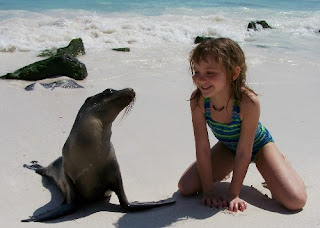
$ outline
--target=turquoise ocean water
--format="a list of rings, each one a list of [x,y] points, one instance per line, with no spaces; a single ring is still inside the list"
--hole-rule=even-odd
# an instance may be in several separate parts
[[[218,7],[222,8],[227,7],[244,7],[260,9],[260,8],[288,10],[309,10],[314,11],[320,9],[320,1],[316,0],[272,0],[268,1],[262,0],[254,0],[250,1],[246,0],[200,0],[196,1],[180,0],[134,0],[127,1],[127,0],[57,0],[54,1],[50,0],[44,0],[40,1],[36,0],[0,0],[0,8],[3,10],[19,10],[38,11],[52,9],[79,9],[91,11],[108,12],[130,12],[148,15],[158,15],[164,13],[167,9],[184,8],[209,8]]]
[[[144,1],[136,0],[40,0],[0,0],[0,52],[35,51],[64,45],[73,38],[82,37],[87,48],[119,46],[144,47],[155,45],[176,45],[192,44],[196,36],[230,37],[244,46],[260,47],[278,53],[296,54],[303,58],[307,58],[316,62],[320,57],[320,0],[272,0],[268,1],[258,0],[251,1],[247,0],[173,0],[148,0]],[[252,20],[266,20],[273,29],[269,30],[262,30],[257,32],[247,31],[247,25]]]

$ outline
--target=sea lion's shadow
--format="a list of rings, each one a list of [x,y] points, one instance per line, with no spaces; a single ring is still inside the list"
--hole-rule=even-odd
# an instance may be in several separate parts
[[[42,177],[42,185],[50,191],[51,195],[51,200],[46,204],[36,210],[33,214],[34,215],[38,215],[46,212],[60,205],[63,201],[63,195],[59,188],[55,185],[54,181],[46,177]]]
[[[119,205],[109,203],[110,198],[108,198],[104,201],[89,204],[79,207],[79,209],[72,213],[72,214],[60,217],[59,218],[47,221],[44,221],[44,223],[58,223],[73,220],[84,217],[86,217],[97,212],[105,211],[110,212],[124,212]],[[64,199],[63,195],[60,189],[58,188],[53,180],[46,177],[42,177],[42,186],[49,190],[51,194],[51,200],[46,204],[34,211],[33,215],[35,216],[44,213],[53,209],[61,205]]]
[[[140,212],[125,213],[119,205],[109,203],[110,198],[103,201],[84,205],[72,214],[68,215],[44,222],[50,224],[54,224],[86,217],[98,212],[110,212],[123,213],[123,215],[116,223],[112,224],[117,227],[132,227],[133,223],[137,227],[150,227],[150,223],[154,227],[162,227],[173,223],[180,220],[189,219],[187,218],[204,219],[210,217],[219,212],[217,209],[208,209],[200,204],[200,196],[190,197],[186,198],[181,196],[178,192],[174,192],[173,197],[177,202],[173,205],[166,206]],[[35,216],[51,210],[60,205],[63,201],[63,195],[59,188],[55,185],[54,181],[46,177],[42,177],[42,185],[49,190],[51,194],[51,200],[46,204],[36,210],[33,214]],[[112,197],[117,197],[113,192]],[[154,199],[155,201],[161,199]]]
[[[137,227],[150,227],[151,223],[153,227],[165,227],[182,220],[192,219],[201,220],[211,217],[218,213],[223,211],[222,209],[208,208],[201,205],[201,196],[199,195],[191,197],[183,197],[177,190],[172,197],[176,200],[176,204],[141,212],[129,213],[125,213],[123,211],[120,206],[110,203],[108,199],[104,201],[89,204],[79,208],[76,212],[50,221],[46,221],[46,223],[59,223],[85,217],[98,212],[114,212],[123,213],[125,214],[114,225],[117,227],[132,227],[133,223]],[[291,212],[287,210],[274,200],[270,199],[264,194],[252,186],[250,187],[243,184],[241,197],[252,206],[265,210],[282,214],[292,214],[297,212]],[[43,186],[49,190],[51,194],[51,200],[46,204],[35,211],[34,216],[50,210],[60,205],[63,200],[63,195],[53,181],[43,176],[42,181]],[[216,185],[215,189],[219,192],[226,192],[230,183],[228,182],[223,182]],[[116,197],[114,193],[112,197]]]

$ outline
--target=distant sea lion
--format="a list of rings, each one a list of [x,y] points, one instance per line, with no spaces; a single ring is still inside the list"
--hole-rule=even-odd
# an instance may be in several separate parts
[[[47,167],[43,167],[35,162],[33,162],[29,165],[24,165],[24,167],[34,170],[39,174],[53,179],[64,195],[64,201],[61,205],[54,209],[39,215],[32,216],[28,219],[22,220],[22,222],[36,221],[37,222],[51,219],[71,213],[77,209],[82,204],[102,200],[106,198],[106,193],[115,192],[118,197],[121,206],[126,212],[139,211],[170,204],[176,202],[171,198],[157,202],[139,203],[133,204],[128,202],[127,198],[124,191],[119,165],[117,161],[114,148],[110,140],[112,123],[120,112],[127,107],[126,112],[132,107],[135,96],[135,92],[131,89],[125,89],[117,91],[112,89],[108,89],[100,93],[87,99],[79,111],[69,136],[62,150],[62,156],[57,159]]]

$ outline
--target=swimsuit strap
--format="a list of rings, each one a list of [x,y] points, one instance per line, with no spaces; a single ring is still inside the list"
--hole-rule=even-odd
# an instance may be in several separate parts
[[[236,122],[241,121],[240,118],[240,104],[239,100],[235,99],[233,99],[233,109],[232,122],[236,121],[238,121]]]
[[[209,98],[205,98],[204,107],[205,105],[205,113],[206,115],[210,114],[211,116],[210,111],[210,99]]]

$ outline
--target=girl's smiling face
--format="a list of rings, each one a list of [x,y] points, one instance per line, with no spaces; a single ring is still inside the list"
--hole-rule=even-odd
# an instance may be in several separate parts
[[[204,97],[208,97],[207,98],[216,96],[222,93],[228,92],[229,94],[229,89],[228,91],[229,85],[225,69],[217,63],[211,58],[209,58],[206,60],[201,59],[198,63],[194,63],[194,69],[193,80],[195,84],[199,89]]]

